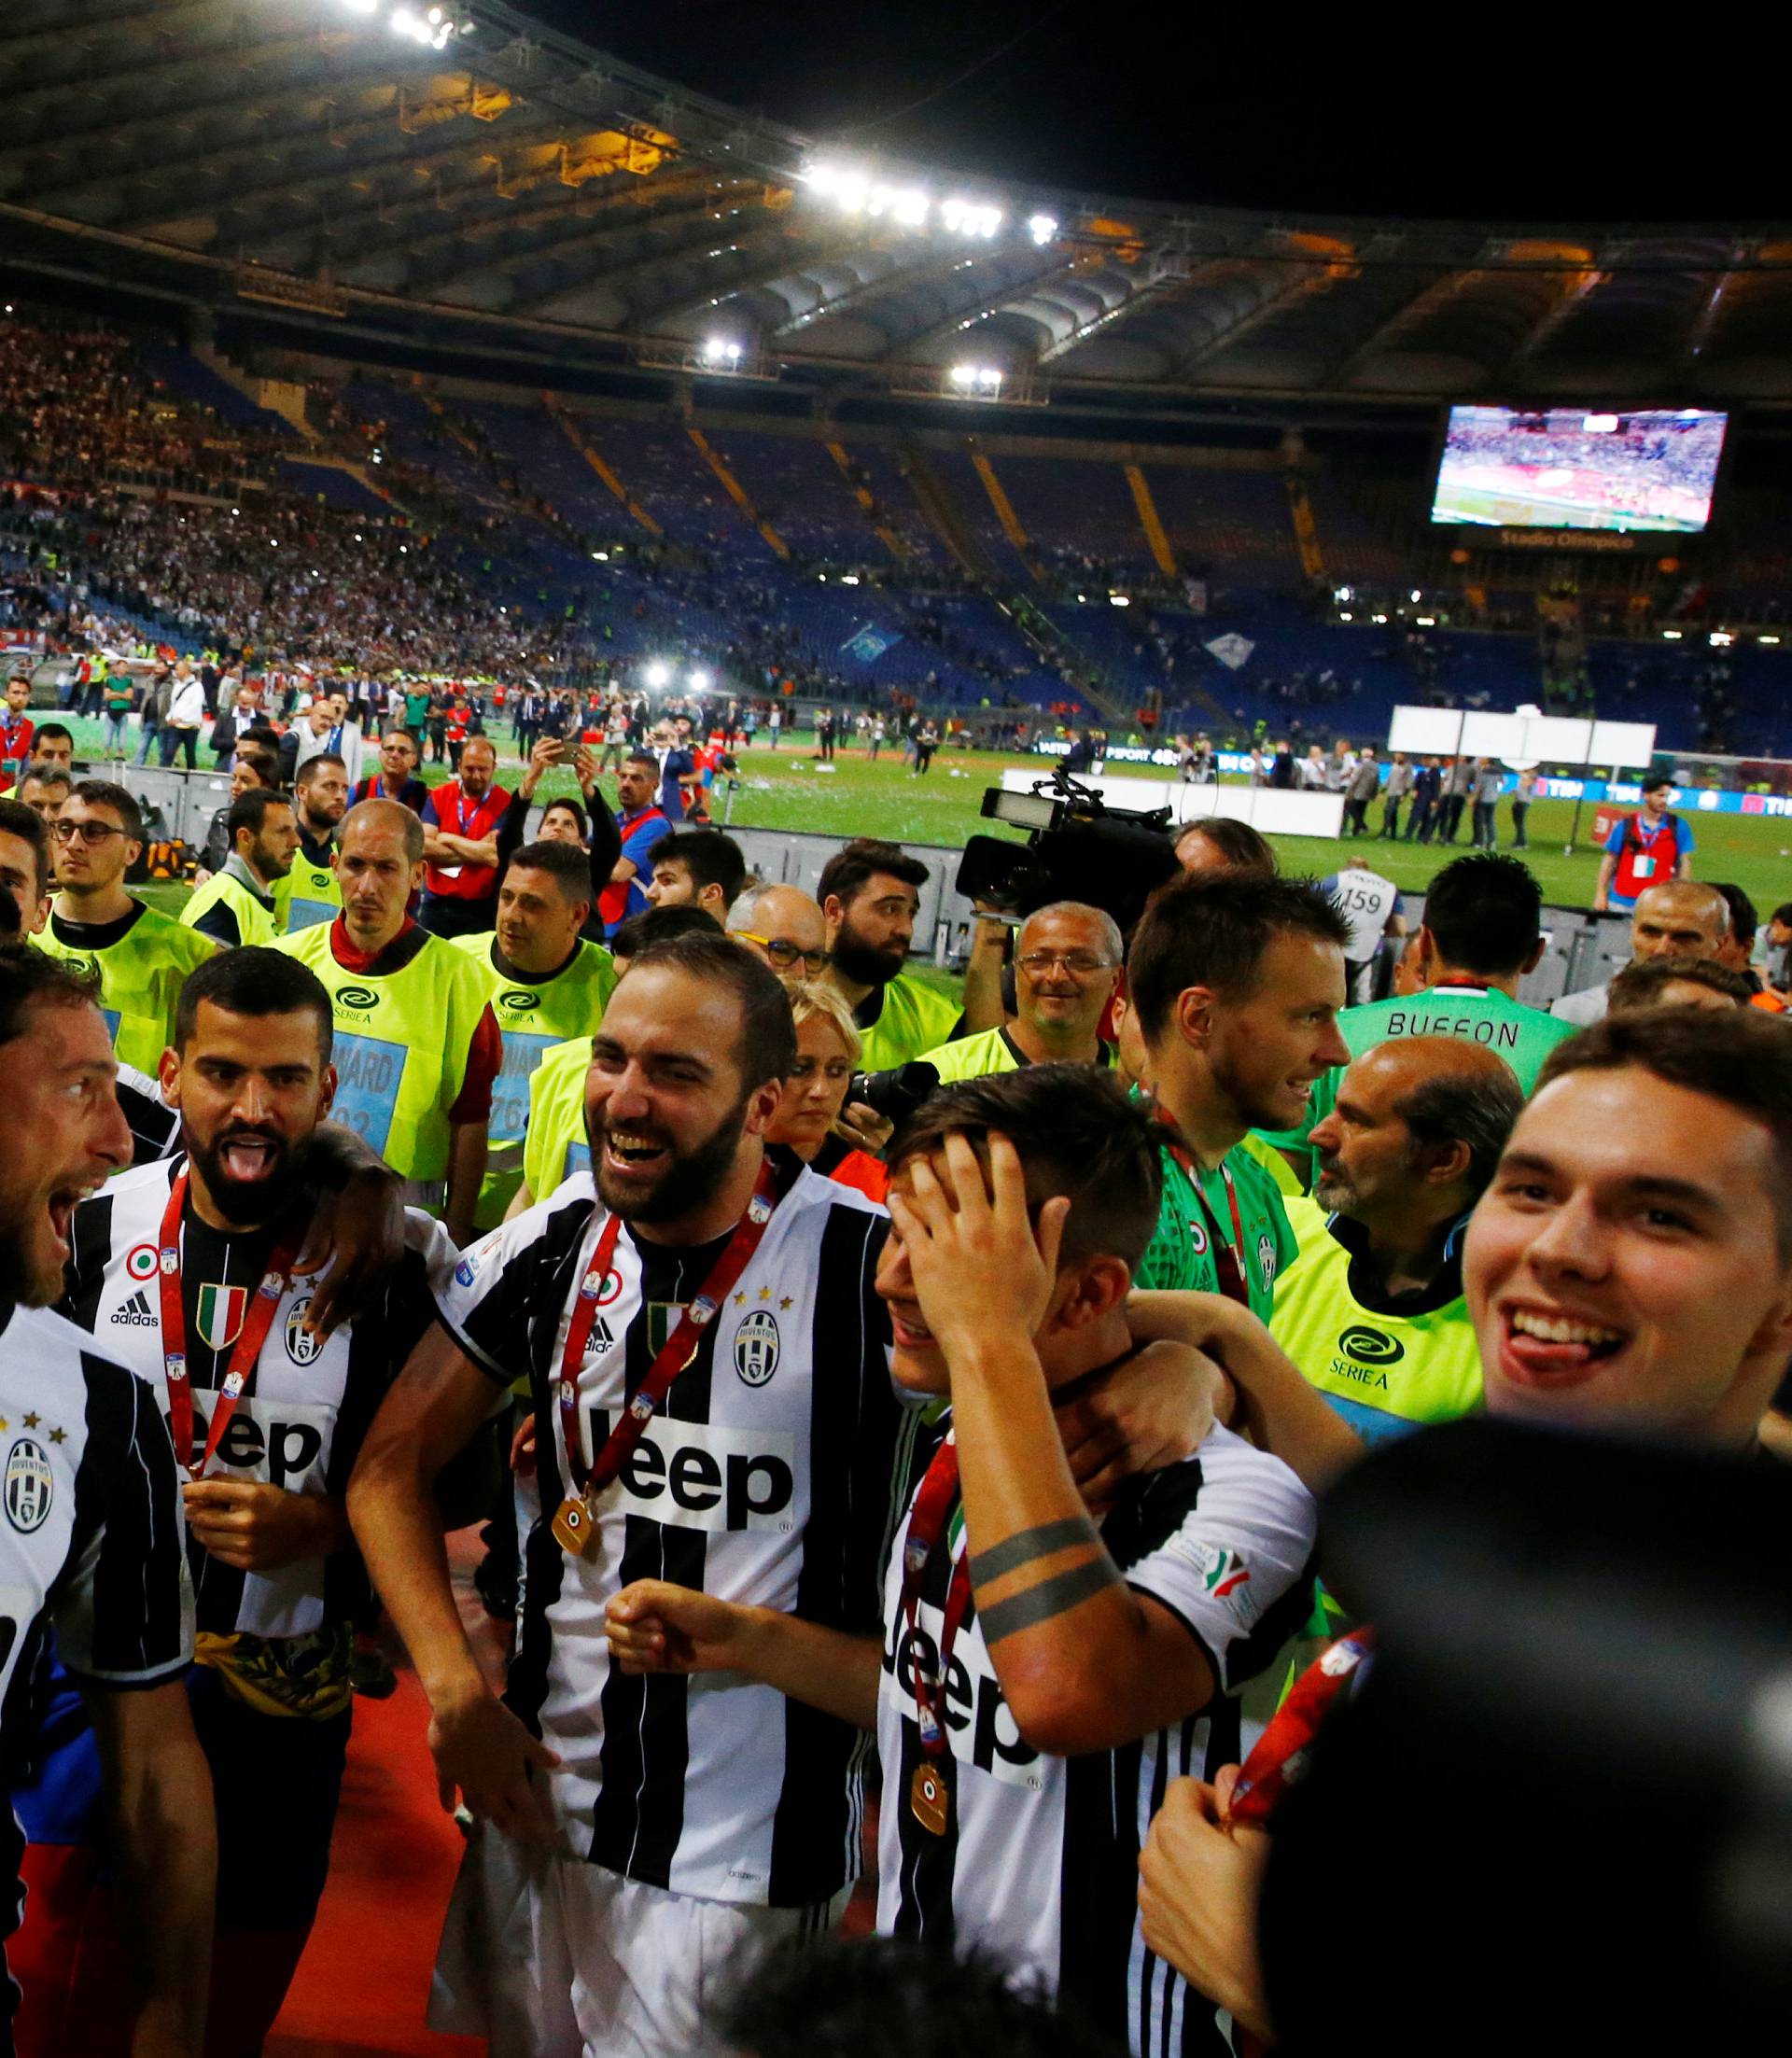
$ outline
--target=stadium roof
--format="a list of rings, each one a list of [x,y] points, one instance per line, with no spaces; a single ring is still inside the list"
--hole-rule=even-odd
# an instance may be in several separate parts
[[[0,248],[12,265],[133,286],[218,306],[273,306],[313,325],[575,360],[1009,401],[1175,395],[1411,401],[1456,398],[1792,401],[1792,228],[1509,227],[1276,216],[967,181],[890,160],[868,161],[691,92],[483,0],[450,8],[392,0],[7,0],[0,19]]]

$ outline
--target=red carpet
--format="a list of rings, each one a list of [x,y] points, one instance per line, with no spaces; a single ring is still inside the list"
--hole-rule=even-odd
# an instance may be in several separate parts
[[[273,2058],[474,2058],[485,2049],[483,2040],[436,2035],[424,2026],[429,1981],[441,1918],[462,1851],[461,1834],[438,1805],[433,1770],[425,1740],[428,1711],[413,1673],[401,1668],[398,1693],[385,1701],[357,1699],[329,1877],[312,1938],[265,2052]]]

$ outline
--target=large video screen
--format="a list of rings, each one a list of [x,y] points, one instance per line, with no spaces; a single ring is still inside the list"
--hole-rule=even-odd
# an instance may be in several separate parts
[[[1727,413],[1695,409],[1598,413],[1578,409],[1519,410],[1501,406],[1452,406],[1432,513],[1434,523],[1692,533],[1705,528],[1728,419]]]

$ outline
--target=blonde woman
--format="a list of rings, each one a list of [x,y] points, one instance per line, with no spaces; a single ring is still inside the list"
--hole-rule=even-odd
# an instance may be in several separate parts
[[[834,988],[812,982],[791,987],[791,1001],[798,1052],[795,1067],[784,1083],[784,1094],[765,1141],[785,1145],[819,1173],[853,1187],[882,1202],[887,1178],[882,1162],[832,1133],[860,1058],[861,1038],[850,1013]]]

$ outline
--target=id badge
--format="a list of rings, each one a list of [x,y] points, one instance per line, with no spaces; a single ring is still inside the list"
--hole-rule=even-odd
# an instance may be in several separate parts
[[[1634,876],[1639,879],[1648,879],[1652,877],[1655,867],[1654,858],[1647,856],[1639,856],[1634,861],[1632,869]]]

